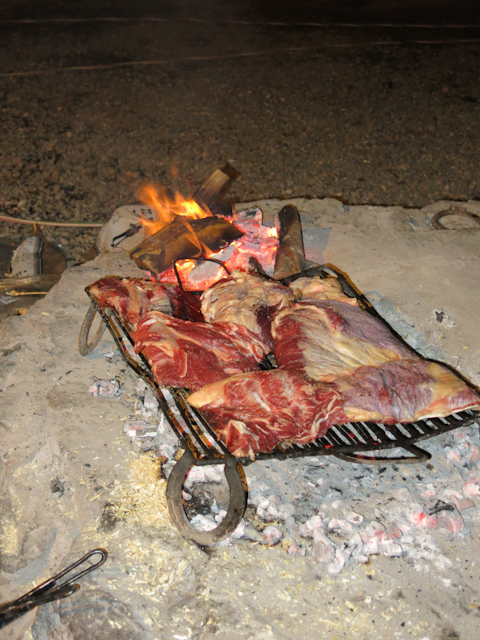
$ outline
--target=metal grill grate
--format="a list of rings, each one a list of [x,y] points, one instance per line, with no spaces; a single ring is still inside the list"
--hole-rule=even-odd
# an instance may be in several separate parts
[[[477,419],[479,413],[469,410],[441,418],[434,418],[407,424],[386,425],[369,422],[358,422],[334,426],[322,437],[311,443],[303,445],[294,444],[278,446],[272,453],[257,453],[256,460],[283,459],[295,457],[333,455],[342,459],[358,463],[415,462],[429,459],[431,455],[417,447],[415,443],[460,427],[469,425]],[[161,409],[184,448],[188,447],[195,459],[195,464],[222,464],[232,456],[203,416],[186,402],[189,390],[158,386],[148,363],[142,354],[135,354],[129,328],[115,311],[101,309],[86,289],[91,301],[91,307],[82,329],[81,344],[86,352],[95,347],[101,337],[102,330],[98,331],[91,345],[87,344],[88,331],[95,313],[99,313],[105,326],[109,329],[125,361],[155,392]],[[361,306],[380,318],[367,299],[356,291],[355,287],[341,274],[329,267],[323,266],[308,270],[295,277],[335,274],[339,279],[346,293],[356,296]],[[382,452],[400,447],[412,455],[402,457],[385,457]],[[273,368],[272,362],[267,359],[261,365],[266,369]],[[246,466],[253,461],[248,458],[241,458],[237,461]]]

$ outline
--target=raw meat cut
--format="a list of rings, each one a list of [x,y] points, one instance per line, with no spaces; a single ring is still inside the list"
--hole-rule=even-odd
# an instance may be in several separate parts
[[[335,383],[342,395],[344,411],[349,421],[372,421],[388,424],[412,422],[433,417],[441,417],[468,409],[480,409],[480,396],[459,377],[447,368],[436,363],[419,359],[384,363],[376,367],[360,367],[348,376],[336,379]]]
[[[377,367],[359,367],[351,375],[338,378],[333,383],[313,382],[302,372],[284,368],[238,375],[206,386],[188,397],[189,404],[202,412],[230,452],[237,457],[247,456],[253,459],[258,452],[269,452],[282,443],[306,444],[324,435],[332,425],[351,422],[370,421],[388,424],[413,422],[431,417],[440,417],[468,409],[480,409],[480,396],[446,367],[419,359],[382,363]]]
[[[243,326],[226,323],[211,325],[205,323],[184,321],[153,310],[146,314],[139,323],[137,329],[133,334],[135,353],[142,352],[147,359],[157,382],[166,386],[183,387],[193,390],[199,389],[205,385],[239,373],[258,370],[258,364],[266,354],[264,346],[258,338]]]
[[[312,383],[302,372],[280,369],[276,369],[234,376],[209,385],[189,396],[188,401],[190,405],[199,409],[215,429],[216,433],[232,454],[237,457],[249,456],[253,460],[257,452],[269,452],[282,443],[306,444],[324,435],[332,425],[346,421],[346,417],[343,411],[341,395],[333,384]]]
[[[380,320],[360,308],[336,299],[329,300],[327,295],[340,296],[339,283],[332,278],[322,282],[311,279],[299,279],[290,285],[297,295],[303,295],[301,301],[277,311],[272,323],[275,357],[279,369],[238,375],[206,386],[189,397],[188,402],[202,412],[233,455],[254,457],[257,452],[269,452],[282,443],[306,444],[323,435],[334,424],[362,421],[371,421],[392,424],[444,416],[467,409],[480,409],[480,396],[448,368],[422,359],[394,336]]]
[[[322,279],[319,275],[314,277],[302,277],[294,281],[289,285],[296,295],[297,299],[336,300],[354,306],[358,306],[357,299],[344,294],[340,283],[336,277],[330,276]]]
[[[229,322],[244,326],[258,336],[270,349],[272,345],[271,326],[271,321],[274,314],[281,309],[292,304],[295,298],[294,292],[288,287],[258,275],[238,271],[234,271],[230,277],[221,280],[204,292],[201,297],[201,309],[206,321],[211,323],[224,322]]]
[[[277,313],[272,324],[272,332],[274,339],[274,354],[278,366],[303,371],[313,380],[328,382],[341,375],[347,375],[359,366],[376,366],[385,362],[399,360],[404,358],[416,360],[417,356],[392,335],[385,325],[366,311],[341,302],[308,299],[295,304]]]
[[[112,308],[135,329],[141,317],[149,311],[156,310],[166,314],[171,314],[182,319],[203,320],[200,309],[200,304],[198,298],[192,294],[184,291],[179,287],[157,283],[152,281],[134,278],[105,277],[91,285],[87,289],[102,308]]]

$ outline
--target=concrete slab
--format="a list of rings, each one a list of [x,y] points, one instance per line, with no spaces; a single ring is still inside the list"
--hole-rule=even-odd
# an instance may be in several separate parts
[[[164,500],[164,483],[152,471],[155,462],[124,434],[124,425],[135,418],[139,403],[135,376],[112,351],[107,336],[91,357],[82,358],[77,351],[78,332],[89,303],[83,288],[103,275],[139,275],[137,268],[121,254],[113,254],[65,272],[59,284],[23,316],[7,319],[0,327],[0,424],[1,432],[0,601],[10,600],[96,546],[103,546],[111,553],[106,566],[83,581],[81,591],[62,603],[42,608],[0,632],[0,638],[28,640],[103,638],[151,640],[229,637],[233,640],[336,638],[340,640],[477,638],[480,580],[476,570],[480,512],[478,474],[480,456],[478,427],[469,427],[425,443],[433,457],[429,465],[385,465],[377,469],[325,458],[257,463],[246,469],[250,492],[246,523],[260,531],[269,523],[279,527],[284,538],[275,548],[244,538],[208,551],[184,540],[169,523]],[[477,311],[476,284],[470,277],[467,295],[461,281],[478,265],[477,232],[440,232],[410,228],[409,215],[420,224],[426,212],[362,207],[352,213],[339,202],[331,201],[294,201],[301,210],[309,259],[331,262],[347,272],[376,305],[392,317],[406,337],[427,353],[432,348],[473,378],[475,373],[474,319]],[[117,379],[123,391],[116,398],[94,398],[89,392],[89,378]],[[209,505],[216,494],[220,506],[221,485],[207,485]],[[269,216],[284,202],[259,202]],[[443,515],[429,516],[440,502],[450,505]],[[441,322],[431,316],[436,307],[446,313]],[[437,336],[445,319],[456,324]],[[159,430],[153,444],[160,444],[163,437]]]

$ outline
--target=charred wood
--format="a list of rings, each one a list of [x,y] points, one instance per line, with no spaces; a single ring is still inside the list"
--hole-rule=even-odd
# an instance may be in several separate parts
[[[196,201],[198,205],[206,211],[210,211],[216,202],[220,199],[221,195],[225,190],[230,182],[230,177],[221,170],[216,170],[198,190],[193,194],[192,199]]]
[[[277,224],[277,229],[279,242],[279,246],[276,256],[274,275],[274,279],[282,279],[301,272],[306,268],[305,263],[303,239],[300,217],[296,207],[292,205],[287,205],[278,213]]]
[[[217,252],[235,240],[243,236],[242,232],[229,221],[215,216],[198,219],[185,219],[179,215],[175,220],[145,240],[131,251],[130,255],[139,267],[157,274],[171,268],[176,260],[203,257],[209,252]]]

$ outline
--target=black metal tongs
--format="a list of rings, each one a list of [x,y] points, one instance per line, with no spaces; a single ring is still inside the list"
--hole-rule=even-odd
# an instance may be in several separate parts
[[[60,599],[66,598],[76,592],[81,587],[76,581],[104,564],[108,556],[107,550],[99,548],[91,551],[85,555],[79,560],[16,600],[9,602],[0,605],[0,629],[4,627],[31,610],[41,605]],[[88,563],[88,566],[82,570],[69,577],[68,576],[75,569],[88,561],[91,557],[99,554],[100,559],[93,563]]]

